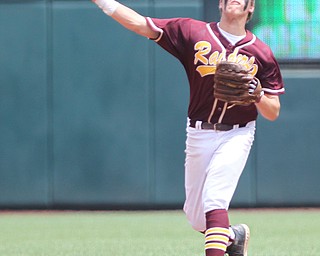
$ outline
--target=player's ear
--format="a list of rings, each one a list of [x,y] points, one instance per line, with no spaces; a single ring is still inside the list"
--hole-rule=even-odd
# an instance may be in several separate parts
[[[222,12],[223,7],[222,9],[223,5],[223,0],[219,0],[219,6],[220,16]]]
[[[251,20],[255,9],[255,0],[251,0],[251,2],[248,7],[248,13],[249,11],[247,22]]]

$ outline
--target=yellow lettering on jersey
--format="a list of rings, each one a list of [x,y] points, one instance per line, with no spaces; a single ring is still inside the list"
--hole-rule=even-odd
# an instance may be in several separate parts
[[[216,65],[211,65],[213,66],[209,65],[207,66],[205,65],[201,65],[203,66],[198,66],[196,70],[200,73],[201,77],[208,76],[206,75],[211,75],[215,74],[216,70]]]
[[[210,55],[209,60],[209,64],[211,65],[215,65],[220,62],[220,61],[225,60],[226,52],[224,49],[220,54],[218,51],[216,51]]]
[[[211,44],[209,42],[203,41],[199,41],[201,42],[196,43],[194,47],[194,48],[197,52],[195,54],[194,64],[196,65],[198,62],[199,61],[204,64],[207,65],[208,63],[208,59],[203,55],[207,55],[211,50]]]
[[[202,65],[198,66],[196,70],[199,72],[202,77],[215,74],[216,68],[216,64],[220,62],[221,60],[225,60],[226,52],[224,49],[221,53],[218,51],[213,52],[205,62],[209,64],[205,65]]]
[[[237,57],[238,53],[238,49],[236,48],[234,52],[229,55],[227,59],[229,62],[236,62]]]
[[[242,54],[238,54],[239,50],[238,48],[226,58],[226,52],[224,49],[221,53],[218,51],[213,52],[210,56],[206,56],[211,52],[212,47],[210,43],[206,41],[200,41],[195,44],[194,48],[196,52],[194,62],[195,66],[199,62],[204,65],[199,65],[196,69],[202,77],[215,74],[217,62],[218,63],[223,60],[227,60],[233,62],[239,63],[245,66],[250,72],[254,77],[258,71],[258,67],[255,63],[254,65],[255,59],[253,55],[249,60],[248,56]]]

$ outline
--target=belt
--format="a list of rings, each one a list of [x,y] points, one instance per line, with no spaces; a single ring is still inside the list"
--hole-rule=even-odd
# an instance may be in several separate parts
[[[244,127],[248,124],[247,123],[243,124],[229,125],[230,124],[216,123],[212,124],[212,123],[197,121],[194,122],[190,121],[190,125],[188,126],[198,129],[210,130],[221,131],[229,131],[233,129]]]

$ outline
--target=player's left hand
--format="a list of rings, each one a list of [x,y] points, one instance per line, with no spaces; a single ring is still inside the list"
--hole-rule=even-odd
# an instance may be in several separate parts
[[[259,79],[255,77],[250,81],[249,86],[249,94],[255,97],[255,101],[256,103],[260,102],[261,99],[264,94],[264,90],[263,92],[262,87]]]

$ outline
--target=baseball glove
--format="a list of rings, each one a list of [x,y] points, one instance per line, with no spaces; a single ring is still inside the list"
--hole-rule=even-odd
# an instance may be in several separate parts
[[[248,69],[245,66],[238,63],[225,61],[221,61],[221,62],[217,64],[216,71],[214,79],[214,97],[219,100],[232,104],[239,105],[247,105],[259,102],[263,94],[263,91],[259,79],[258,79],[250,74]]]

